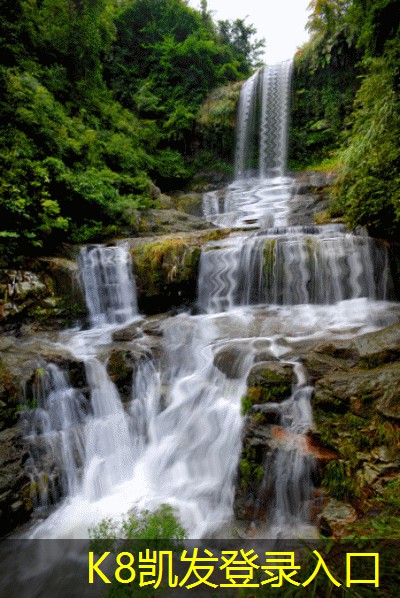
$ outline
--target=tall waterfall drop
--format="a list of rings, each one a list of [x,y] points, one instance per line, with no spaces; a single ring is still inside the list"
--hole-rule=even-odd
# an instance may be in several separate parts
[[[235,179],[221,198],[219,190],[205,194],[203,201],[203,209],[206,219],[219,226],[247,228],[287,226],[288,202],[292,179],[285,176],[288,134],[289,105],[292,65],[291,60],[276,65],[263,67],[245,82],[240,94],[237,121],[235,167]]]
[[[288,119],[292,63],[288,61],[280,64],[262,68],[246,81],[242,89],[239,102],[237,130],[237,144],[235,162],[235,179],[241,179],[248,177],[250,173],[258,168],[258,177],[262,179],[284,175],[286,166]]]

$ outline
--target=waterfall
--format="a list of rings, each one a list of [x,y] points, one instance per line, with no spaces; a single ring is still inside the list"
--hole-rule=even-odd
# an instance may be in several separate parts
[[[204,313],[215,313],[230,310],[233,306],[269,304],[287,305],[308,304],[334,304],[341,301],[363,297],[380,300],[386,300],[391,284],[387,250],[372,239],[364,236],[359,237],[343,233],[340,226],[287,229],[274,229],[252,237],[235,236],[217,245],[209,243],[201,254],[198,299],[199,309]]]
[[[35,385],[34,401],[37,405],[36,409],[25,411],[23,415],[23,424],[28,452],[30,456],[26,466],[32,485],[32,497],[35,506],[43,509],[56,502],[60,495],[74,494],[77,490],[79,483],[79,474],[84,461],[84,445],[82,425],[91,408],[87,400],[79,390],[72,388],[64,372],[54,364],[48,364],[46,369],[41,370]]]
[[[238,113],[237,136],[237,143],[235,159],[235,179],[243,179],[258,166],[258,172],[259,178],[272,178],[276,176],[283,176],[286,165],[287,139],[287,126],[289,107],[290,87],[292,64],[290,60],[276,65],[266,66],[259,70],[249,79],[244,84],[240,95]]]
[[[136,289],[130,266],[129,253],[124,246],[94,246],[82,248],[79,259],[79,263],[84,292],[92,326],[97,326],[103,324],[121,324],[134,317],[137,313]]]
[[[204,194],[203,201],[203,212],[206,219],[219,226],[247,228],[258,227],[286,226],[291,185],[293,180],[285,175],[286,166],[288,118],[292,64],[290,60],[276,65],[266,66],[259,70],[244,83],[240,94],[237,120],[235,166],[235,180],[227,189],[223,197],[215,191]]]
[[[296,358],[297,349],[311,340],[345,338],[391,324],[395,318],[387,302],[391,285],[386,250],[368,237],[350,235],[341,225],[287,227],[292,179],[285,174],[291,62],[258,70],[243,86],[240,97],[235,167],[237,179],[223,192],[204,193],[203,206],[205,217],[216,225],[241,228],[224,240],[210,241],[201,248],[196,315],[183,313],[160,320],[157,349],[149,357],[145,325],[142,339],[131,341],[133,352],[143,342],[147,349],[146,357],[138,361],[134,369],[131,397],[122,401],[117,388],[108,375],[105,356],[112,343],[112,333],[137,318],[136,285],[131,273],[129,250],[123,245],[86,247],[80,252],[79,265],[92,328],[62,335],[64,348],[84,364],[87,389],[75,388],[66,370],[48,363],[38,393],[38,407],[26,415],[26,437],[30,448],[29,475],[38,488],[38,504],[43,508],[63,497],[60,507],[31,531],[34,537],[87,537],[89,527],[108,516],[119,518],[133,507],[152,509],[166,502],[176,508],[189,537],[231,537],[239,534],[233,513],[243,431],[246,421],[241,414],[241,402],[252,366],[262,361],[287,363],[296,372],[291,395],[279,404],[271,403],[262,408],[273,410],[282,438],[267,454],[260,491],[269,494],[267,518],[256,532],[262,537],[303,537],[317,534],[310,521],[313,459],[307,450],[306,433],[312,428],[311,391],[305,371]]]

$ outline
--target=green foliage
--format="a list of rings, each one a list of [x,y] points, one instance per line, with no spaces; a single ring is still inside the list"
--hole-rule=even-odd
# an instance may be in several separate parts
[[[214,143],[209,142],[209,132],[202,116],[198,117],[199,109],[208,93],[214,88],[248,76],[257,60],[256,56],[262,46],[262,42],[252,40],[256,29],[243,21],[225,22],[218,27],[213,24],[205,2],[199,12],[189,7],[181,0],[133,0],[121,9],[116,20],[117,34],[107,66],[107,79],[117,99],[127,108],[137,110],[141,118],[151,119],[161,133],[151,175],[165,188],[176,187],[176,179],[186,180],[202,160],[198,147],[196,136],[205,134],[202,149],[214,151]],[[213,158],[230,159],[233,143],[232,126],[236,103],[229,115],[229,127],[211,133],[214,139],[224,137],[222,152],[217,147]],[[176,169],[167,170],[163,159],[166,148],[180,153],[182,164]]]
[[[137,563],[138,553],[147,550],[167,550],[180,554],[182,550],[182,542],[186,537],[186,533],[179,520],[174,509],[169,504],[162,504],[155,511],[131,509],[119,522],[111,518],[106,518],[94,527],[89,529],[90,549],[99,555],[107,551],[117,555],[121,550],[130,552]],[[114,579],[109,589],[108,596],[136,596],[138,592],[137,579],[132,583],[122,585]],[[154,593],[154,588],[145,586],[140,588],[140,595],[152,597]],[[165,587],[161,586],[156,592],[161,593]]]
[[[354,68],[360,57],[360,52],[341,35],[327,45],[329,49],[325,49],[323,38],[316,36],[296,54],[294,64],[290,139],[288,160],[290,169],[306,169],[332,157],[332,152],[339,147],[346,124],[346,120],[351,111],[355,93],[359,84]]]
[[[236,110],[240,92],[241,83],[237,82],[217,89],[210,93],[200,107],[197,118],[197,130],[201,137],[204,149],[211,154],[213,163],[216,157],[232,164],[233,160],[232,152],[234,147],[234,141],[236,118]]]
[[[128,512],[119,522],[110,518],[103,519],[99,524],[94,527],[89,529],[89,534],[92,550],[98,553],[107,549],[104,543],[106,542],[108,546],[112,545],[114,539],[153,540],[160,540],[164,539],[177,540],[183,540],[186,536],[186,532],[179,521],[173,508],[167,504],[163,504],[154,511],[133,509]]]
[[[344,461],[340,460],[335,460],[328,463],[325,470],[325,474],[322,483],[323,486],[327,488],[331,496],[339,500],[351,500],[359,496],[359,492],[354,479],[352,478]]]
[[[259,43],[253,42],[254,28],[239,21],[227,29],[224,41],[204,2],[200,11],[189,7],[184,0],[41,0],[5,0],[2,4],[0,82],[2,93],[0,97],[0,219],[0,252],[7,263],[19,254],[49,250],[62,241],[85,242],[116,234],[120,226],[136,227],[135,211],[154,206],[150,194],[151,178],[166,189],[186,183],[201,158],[192,161],[197,148],[194,137],[198,109],[211,88],[248,74]]]
[[[347,223],[352,227],[364,225],[373,236],[380,236],[397,240],[400,229],[400,148],[399,144],[400,130],[399,96],[395,89],[392,71],[383,58],[375,58],[369,64],[369,74],[365,76],[356,98],[352,129],[346,141],[346,147],[340,152],[341,168],[336,192],[337,202],[344,212]]]
[[[237,19],[233,21],[223,20],[218,22],[218,33],[223,44],[230,48],[238,63],[239,70],[245,74],[249,74],[249,70],[261,66],[263,62],[260,60],[265,44],[265,39],[252,41],[252,36],[256,34],[256,28],[252,25],[246,25],[245,19]]]
[[[400,134],[399,100],[400,78],[400,12],[397,0],[311,0],[308,27],[312,39],[296,54],[292,116],[293,127],[289,155],[289,167],[296,169],[307,167],[332,156],[337,162],[339,177],[334,193],[335,199],[331,209],[331,215],[342,216],[349,227],[364,226],[371,235],[397,240],[400,229],[399,165],[400,161],[399,138]]]

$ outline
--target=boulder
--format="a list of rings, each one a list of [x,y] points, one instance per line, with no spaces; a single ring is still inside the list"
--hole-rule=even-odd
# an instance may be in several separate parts
[[[330,374],[316,381],[313,405],[326,411],[333,411],[341,413],[351,410],[354,405],[358,415],[368,416],[371,412],[372,406],[376,401],[376,409],[388,418],[400,419],[400,363],[396,362],[375,369],[373,372],[360,370],[343,373]]]
[[[107,371],[111,379],[117,387],[122,401],[129,402],[132,397],[132,387],[133,375],[136,372],[140,362],[149,358],[149,354],[145,349],[141,350],[138,348],[131,349],[121,348],[115,348],[110,352],[107,362]]]
[[[184,306],[188,306],[194,303],[197,297],[197,284],[201,250],[201,245],[210,240],[222,238],[227,235],[227,231],[208,231],[204,233],[178,235],[170,235],[162,237],[140,240],[130,240],[133,269],[136,279],[139,309],[142,313],[151,314],[161,313]]]
[[[237,346],[227,345],[216,353],[213,360],[214,366],[218,368],[228,379],[238,379],[243,375],[242,368],[243,360],[246,355],[243,349]]]
[[[294,369],[292,364],[277,362],[259,362],[254,365],[250,371],[247,380],[247,385],[249,390],[253,395],[257,394],[257,401],[251,401],[256,403],[271,402],[280,402],[289,398],[294,380]],[[251,389],[258,389],[257,393]]]
[[[202,193],[190,192],[192,193],[186,193],[180,194],[174,197],[174,202],[177,210],[184,212],[197,217],[203,217],[203,206],[202,208],[203,197]]]
[[[141,337],[143,333],[136,324],[132,324],[128,327],[112,332],[112,340],[115,342],[129,342],[133,340]]]
[[[327,536],[341,537],[347,534],[349,524],[354,523],[357,518],[357,513],[353,506],[335,499],[330,499],[328,503],[322,511],[320,518],[320,530],[322,535]]]
[[[36,328],[60,328],[65,327],[86,316],[87,310],[79,282],[77,263],[67,259],[53,257],[27,261],[24,268],[16,270],[0,270],[0,322],[9,327],[18,327],[24,322],[29,321],[33,323]]]

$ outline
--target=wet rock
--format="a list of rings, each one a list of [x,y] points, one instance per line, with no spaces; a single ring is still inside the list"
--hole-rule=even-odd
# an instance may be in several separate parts
[[[338,453],[326,447],[323,442],[319,433],[311,430],[307,434],[305,439],[306,445],[306,450],[312,454],[316,461],[318,465],[324,465],[329,462],[333,460],[338,458]]]
[[[15,424],[18,418],[18,409],[21,399],[21,389],[18,377],[14,375],[12,371],[7,367],[3,360],[0,359],[0,430]]]
[[[154,200],[159,199],[161,195],[161,191],[159,187],[157,187],[154,183],[150,182],[148,192],[150,198]]]
[[[254,363],[263,362],[267,361],[270,362],[278,361],[278,359],[272,352],[265,350],[256,353],[254,357]]]
[[[349,524],[354,523],[357,518],[356,510],[350,504],[339,501],[335,499],[330,499],[328,503],[322,511],[320,519],[320,530],[322,535],[327,536],[341,537],[346,534]]]
[[[40,259],[27,261],[26,267],[18,270],[0,270],[0,322],[9,327],[15,327],[28,320],[34,322],[36,328],[50,328],[67,326],[86,315],[86,308],[78,279],[78,271],[76,262],[62,258],[42,258]]]
[[[164,334],[164,332],[161,326],[160,327],[160,323],[157,319],[157,321],[146,321],[145,325],[142,328],[143,333],[150,336],[157,337],[162,337]]]
[[[176,232],[183,233],[194,231],[198,231],[211,228],[210,224],[200,217],[186,213],[173,209],[154,209],[136,214],[137,231],[141,236],[149,234],[165,235]]]
[[[317,380],[330,373],[348,371],[349,367],[345,360],[334,358],[329,355],[322,354],[317,350],[315,351],[311,351],[300,355],[300,359],[306,369],[309,383],[314,385]]]
[[[343,413],[352,406],[352,398],[356,397],[362,404],[361,410],[357,407],[357,411],[365,416],[371,412],[372,404],[377,400],[376,409],[388,418],[400,419],[400,363],[394,363],[375,369],[373,373],[361,370],[344,373],[332,374],[319,379],[316,384],[313,405],[326,411],[332,410]]]
[[[248,414],[243,433],[243,442],[235,491],[234,510],[237,519],[251,520],[265,517],[272,494],[269,477],[264,477],[264,469],[275,450],[292,450],[294,443],[299,443],[305,451],[305,444],[304,437],[298,435],[294,438],[289,436],[286,430],[279,426],[280,418],[279,404],[290,396],[294,379],[294,370],[292,364],[277,362],[261,362],[255,364],[250,370],[247,380],[248,387],[246,394],[242,399],[242,411]]]
[[[318,346],[313,351],[323,359],[327,356],[340,361],[336,363],[340,366],[346,365],[350,367],[358,366],[364,369],[372,369],[384,364],[400,360],[400,324],[397,323],[378,331],[369,333],[346,340],[339,340]]]
[[[191,215],[199,217],[203,217],[202,198],[202,193],[190,192],[192,193],[184,193],[174,196],[174,202],[177,210],[182,211]]]
[[[245,356],[243,349],[234,346],[228,345],[216,353],[213,360],[214,366],[218,368],[221,372],[227,376],[227,378],[234,379],[240,378],[243,374],[242,369],[243,360]]]
[[[149,353],[144,350],[140,351],[139,348],[129,350],[116,348],[110,352],[107,362],[107,371],[111,379],[117,387],[122,401],[129,402],[132,397],[132,387],[133,375],[136,372],[140,362],[149,358]]]
[[[292,384],[294,381],[294,376],[293,365],[280,362],[261,362],[254,365],[250,371],[247,380],[248,390],[257,395],[258,397],[257,401],[252,401],[253,403],[272,402],[280,402],[288,398],[291,393]],[[258,389],[258,392],[254,391],[251,389]]]
[[[48,363],[54,363],[67,374],[72,385],[88,396],[89,392],[84,363],[75,357],[64,348],[45,342],[45,338],[38,338],[30,342],[22,342],[14,336],[0,336],[0,351],[2,355],[0,362],[0,400],[6,403],[7,417],[5,412],[0,411],[3,415],[2,423],[15,423],[17,413],[21,405],[22,396],[27,403],[33,400],[36,392],[40,375]]]
[[[331,201],[327,188],[333,184],[336,177],[335,172],[310,172],[294,173],[295,178],[292,188],[292,198],[290,202],[290,211],[288,219],[289,226],[298,225],[306,226],[316,223],[326,224],[327,222],[321,220],[327,218],[327,210]]]
[[[32,505],[30,499],[30,482],[24,470],[24,464],[28,456],[24,448],[20,426],[15,426],[0,432],[0,526],[2,536],[29,519],[32,509]]]
[[[116,331],[112,333],[112,340],[116,342],[129,342],[133,340],[141,337],[143,333],[137,325],[132,324],[126,328]]]
[[[201,249],[202,244],[212,239],[217,239],[227,235],[226,231],[210,231],[204,233],[185,235],[171,235],[143,241],[137,240],[130,242],[134,273],[136,278],[139,310],[143,313],[150,314],[162,313],[172,309],[192,305],[197,297],[197,283]]]
[[[396,324],[379,331],[360,336],[354,340],[353,344],[359,355],[360,359],[360,366],[367,369],[375,368],[383,364],[400,360],[400,324]]]
[[[232,176],[220,170],[214,169],[210,169],[199,172],[194,175],[192,185],[191,185],[193,192],[200,193],[208,192],[214,190],[218,189],[228,184],[231,180]]]

